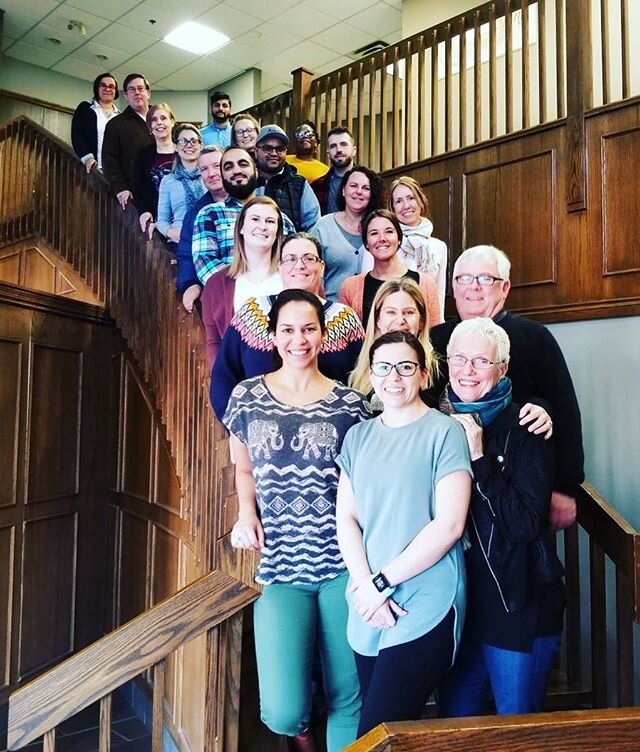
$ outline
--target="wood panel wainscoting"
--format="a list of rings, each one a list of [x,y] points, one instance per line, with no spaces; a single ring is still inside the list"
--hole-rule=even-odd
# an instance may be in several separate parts
[[[434,235],[445,240],[449,248],[449,274],[460,251],[474,245],[488,243],[505,250],[512,263],[509,309],[546,323],[640,314],[640,230],[637,225],[637,208],[640,204],[640,184],[635,177],[640,171],[640,102],[638,98],[589,113],[585,120],[587,174],[585,207],[580,211],[573,211],[569,188],[569,168],[573,155],[566,126],[562,121],[396,170],[384,174],[388,184],[399,175],[411,175],[422,185],[429,198],[434,224]],[[449,298],[448,314],[456,312]]]

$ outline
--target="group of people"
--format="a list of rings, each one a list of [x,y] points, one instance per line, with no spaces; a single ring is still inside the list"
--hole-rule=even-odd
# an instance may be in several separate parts
[[[169,131],[175,143],[174,168],[158,183],[163,205],[180,208],[178,221],[139,201],[134,182],[110,182],[109,131],[124,132],[117,118],[143,118],[137,103],[151,94],[145,78],[133,73],[123,84],[129,108],[118,116],[104,114],[118,94],[116,79],[107,74],[95,84],[92,109],[98,125],[106,118],[102,153],[80,154],[88,170],[101,165],[121,205],[134,196],[145,232],[151,222],[175,244],[178,290],[187,311],[201,298],[214,412],[229,430],[240,509],[231,536],[233,546],[261,551],[256,577],[263,591],[255,606],[255,641],[262,719],[274,732],[288,736],[293,750],[315,750],[311,723],[314,687],[321,686],[327,713],[327,750],[336,752],[381,722],[417,719],[434,689],[443,717],[484,713],[491,695],[498,713],[530,713],[542,709],[548,678],[560,644],[565,599],[562,566],[555,552],[553,533],[574,523],[576,486],[584,479],[580,413],[569,373],[558,345],[546,327],[506,311],[511,265],[505,253],[487,244],[467,249],[456,260],[450,283],[458,314],[443,324],[448,249],[433,236],[426,195],[412,178],[398,177],[387,192],[379,175],[355,163],[356,146],[347,128],[336,127],[327,136],[328,166],[315,159],[318,137],[313,123],[305,120],[295,131],[295,154],[287,155],[290,139],[281,128],[239,114],[232,122],[229,97],[211,98],[213,123],[200,131],[188,123],[175,128],[166,106],[157,104],[147,137],[133,162],[157,174]]]

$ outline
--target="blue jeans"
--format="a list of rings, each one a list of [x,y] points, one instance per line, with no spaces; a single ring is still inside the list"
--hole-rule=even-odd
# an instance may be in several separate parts
[[[463,638],[458,656],[452,669],[444,678],[439,688],[440,717],[457,717],[479,715],[485,712],[490,690],[492,692],[498,714],[518,714],[536,712],[543,710],[548,678],[560,645],[560,635],[535,637],[531,652],[511,651]]]
[[[327,752],[338,752],[355,740],[362,703],[354,656],[346,637],[347,607],[345,592],[348,576],[346,572],[337,578],[307,585],[274,584],[265,586],[262,595],[254,605],[254,629],[262,721],[275,733],[294,736],[305,730],[309,724],[312,700],[312,674],[317,645],[321,662],[324,692],[327,708]]]

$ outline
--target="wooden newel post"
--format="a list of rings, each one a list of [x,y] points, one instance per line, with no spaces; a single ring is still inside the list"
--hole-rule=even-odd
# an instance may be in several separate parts
[[[586,210],[586,167],[585,113],[592,105],[593,76],[591,34],[591,0],[566,0],[565,10],[567,89],[567,121],[569,150],[567,167],[568,173],[567,207],[570,212]]]
[[[309,109],[310,107],[309,94],[311,84],[314,74],[303,66],[292,71],[293,80],[292,99],[290,122],[293,129],[302,121],[309,118]],[[291,132],[290,136],[294,135]]]

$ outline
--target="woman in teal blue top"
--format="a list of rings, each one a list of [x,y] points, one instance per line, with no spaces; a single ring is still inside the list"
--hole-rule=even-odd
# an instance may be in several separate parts
[[[433,366],[418,339],[406,332],[391,332],[376,339],[369,352],[371,381],[384,409],[378,418],[353,426],[346,434],[337,462],[342,470],[338,487],[337,528],[339,546],[350,575],[347,597],[349,608],[347,636],[354,653],[363,697],[363,707],[358,737],[383,722],[417,719],[432,690],[452,663],[464,620],[465,578],[461,539],[463,534],[471,490],[471,468],[465,435],[452,419],[422,403],[419,392],[428,385]]]

